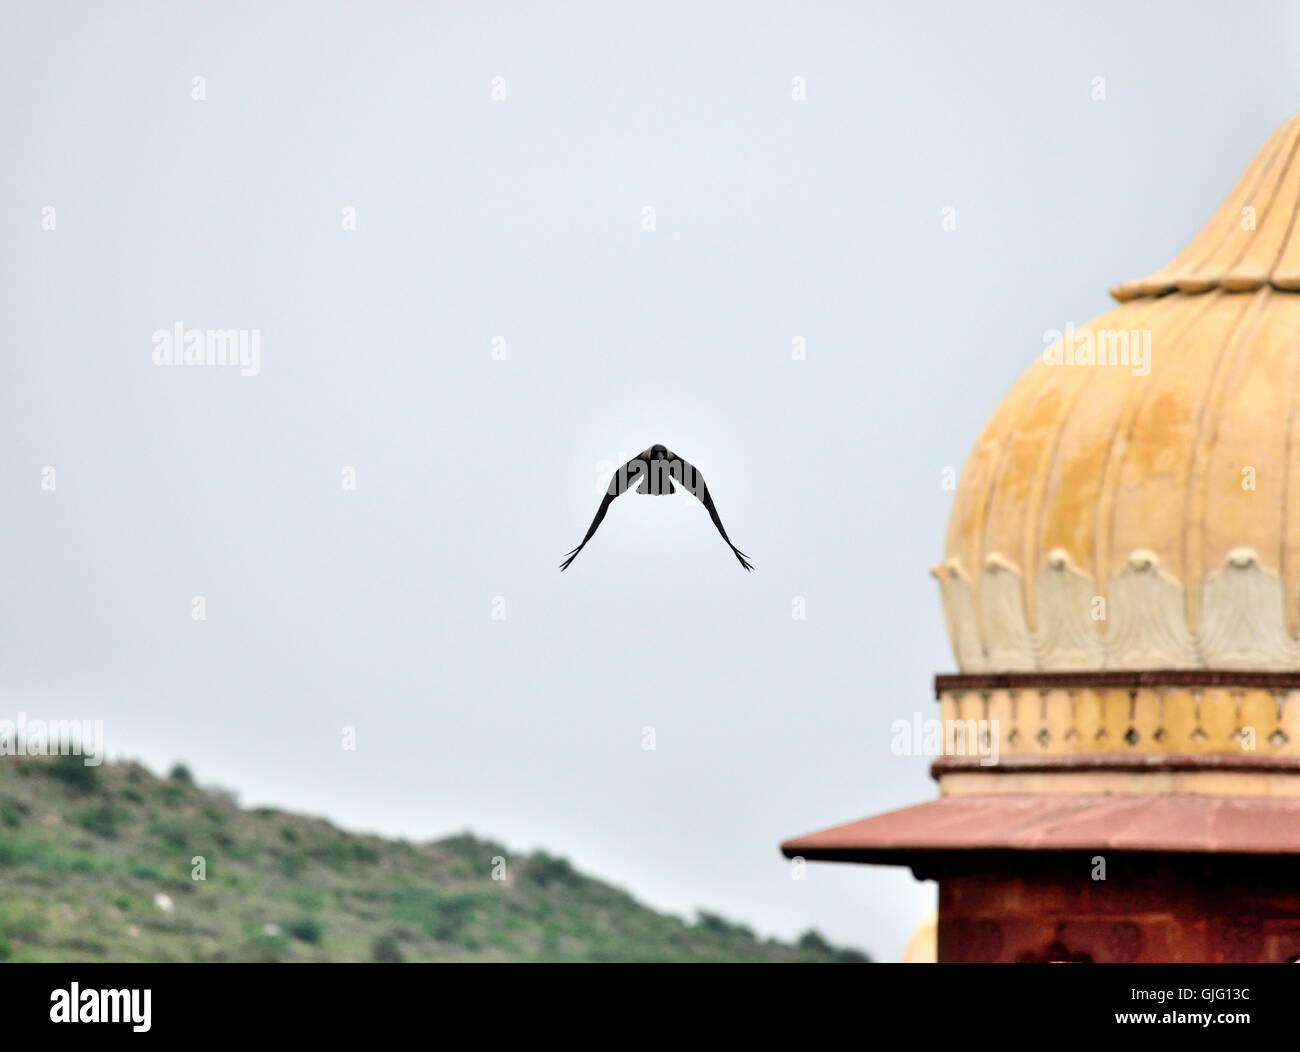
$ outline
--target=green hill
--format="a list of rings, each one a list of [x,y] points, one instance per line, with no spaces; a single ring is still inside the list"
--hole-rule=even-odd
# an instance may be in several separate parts
[[[37,758],[0,758],[0,961],[243,961],[862,961],[864,954],[835,948],[811,930],[795,946],[758,938],[746,927],[702,911],[694,923],[656,912],[616,888],[578,873],[566,860],[540,852],[525,856],[467,834],[421,845],[344,832],[324,820],[268,809],[242,810],[228,793],[198,788],[180,766],[162,780],[134,762],[86,768],[79,757]],[[200,856],[207,879],[193,879]]]

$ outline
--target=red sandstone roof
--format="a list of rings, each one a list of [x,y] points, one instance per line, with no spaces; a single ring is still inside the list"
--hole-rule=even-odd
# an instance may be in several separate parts
[[[1031,796],[981,795],[948,797],[788,840],[781,845],[785,856],[819,860],[907,864],[938,853],[994,851],[1110,851],[1261,855],[1300,855],[1300,798],[1230,797],[1179,795],[1131,796]]]

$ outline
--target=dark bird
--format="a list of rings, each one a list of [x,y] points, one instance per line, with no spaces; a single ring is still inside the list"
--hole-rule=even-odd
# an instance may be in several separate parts
[[[746,556],[730,541],[702,475],[695,467],[671,452],[663,445],[656,444],[620,467],[611,480],[601,504],[581,544],[567,555],[560,568],[563,572],[569,566],[598,529],[614,499],[624,493],[640,480],[637,493],[645,495],[667,495],[675,492],[674,479],[694,495],[705,507],[718,531],[746,570],[751,572],[753,567]]]

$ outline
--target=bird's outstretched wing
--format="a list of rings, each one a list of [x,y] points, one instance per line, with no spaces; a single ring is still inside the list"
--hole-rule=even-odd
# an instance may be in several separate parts
[[[716,528],[736,556],[742,566],[748,571],[753,571],[753,566],[747,556],[730,541],[702,475],[695,467],[676,455],[671,456],[670,473],[674,479],[693,494],[706,508]]]
[[[567,555],[560,565],[561,572],[569,566],[598,529],[614,499],[629,489],[649,468],[648,462],[639,456],[628,462],[616,471],[608,486],[606,493],[590,526],[581,543]]]

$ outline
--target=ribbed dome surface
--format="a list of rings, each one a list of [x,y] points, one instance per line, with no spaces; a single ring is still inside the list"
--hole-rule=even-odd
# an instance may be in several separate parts
[[[1159,295],[1176,290],[1195,294],[1219,287],[1229,291],[1252,291],[1266,285],[1285,290],[1300,290],[1300,230],[1296,222],[1300,196],[1300,115],[1278,129],[1251,162],[1213,218],[1181,253],[1165,267],[1145,279],[1121,284],[1110,291],[1122,303],[1141,296]]]
[[[1152,277],[1114,290],[1121,306],[1065,337],[1023,376],[992,416],[966,464],[954,503],[944,563],[937,568],[957,663],[963,671],[1129,668],[1300,669],[1300,414],[1296,413],[1300,365],[1300,292],[1300,244],[1295,221],[1300,192],[1299,117],[1288,122],[1269,140],[1211,223],[1175,261]],[[1254,208],[1251,230],[1242,226],[1243,208]]]

